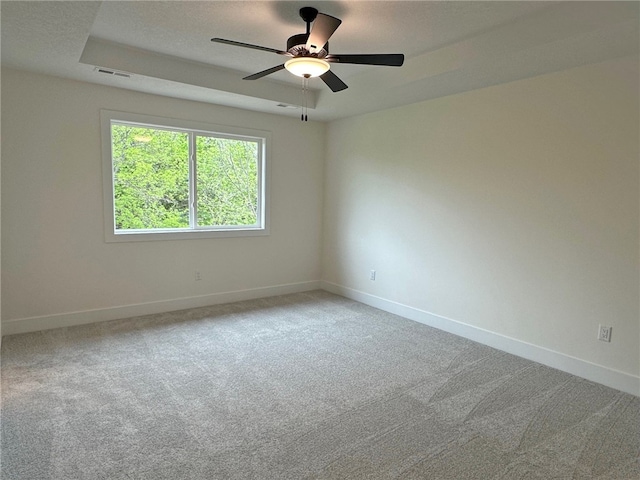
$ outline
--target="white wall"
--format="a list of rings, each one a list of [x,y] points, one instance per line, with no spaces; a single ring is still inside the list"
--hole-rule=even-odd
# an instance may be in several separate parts
[[[0,349],[1,351],[2,337],[2,312],[1,307],[2,303],[1,298],[1,274],[2,270],[1,255],[0,256]],[[1,251],[1,210],[2,212],[1,205],[1,173],[0,176],[0,253]],[[1,146],[0,148],[0,173],[1,171]],[[1,114],[0,116],[0,133],[1,131]],[[1,90],[0,93],[0,105],[2,104],[1,99]],[[1,360],[0,363],[1,365]]]
[[[2,69],[2,311],[6,334],[30,328],[116,317],[124,314],[187,306],[194,302],[165,302],[173,300],[204,296],[204,303],[213,303],[212,294],[242,290],[256,295],[287,291],[282,285],[297,289],[317,287],[320,273],[322,187],[325,125],[311,122],[304,124],[296,119],[150,95],[34,74]],[[271,168],[271,235],[263,237],[120,243],[104,243],[101,163],[100,108],[272,131]],[[148,304],[141,309],[108,311],[118,306]],[[202,275],[202,281],[193,280],[196,268]]]
[[[532,343],[540,351],[580,360],[587,367],[592,363],[637,381],[640,366],[639,345],[639,179],[638,58],[624,58],[334,122],[328,128],[325,189],[323,278],[328,288],[383,306],[400,304],[451,326],[461,321],[481,336],[485,330],[517,341],[523,348]],[[599,322],[614,327],[611,344],[595,340]],[[371,269],[378,271],[375,282],[368,280]]]

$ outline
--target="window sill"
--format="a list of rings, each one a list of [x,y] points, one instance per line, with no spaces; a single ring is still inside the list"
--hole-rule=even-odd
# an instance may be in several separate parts
[[[270,235],[268,229],[264,228],[243,228],[243,229],[209,230],[162,231],[156,232],[142,231],[111,233],[105,234],[105,241],[109,243],[151,241],[182,240],[241,237],[264,236]]]

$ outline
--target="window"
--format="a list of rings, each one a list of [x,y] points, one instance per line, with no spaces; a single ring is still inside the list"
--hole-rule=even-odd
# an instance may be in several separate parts
[[[258,235],[267,235],[266,168],[266,152],[269,134],[265,132],[108,111],[101,111],[102,128],[106,241],[127,241]]]

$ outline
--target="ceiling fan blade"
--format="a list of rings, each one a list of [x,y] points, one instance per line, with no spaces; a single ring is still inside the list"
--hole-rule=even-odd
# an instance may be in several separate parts
[[[254,74],[243,78],[243,80],[255,80],[276,72],[284,69],[285,67],[283,63],[282,65],[276,66],[271,68]]]
[[[312,54],[322,49],[332,35],[342,22],[340,19],[322,13],[318,13],[316,19],[315,19],[306,44],[306,47]]]
[[[348,87],[341,79],[330,70],[319,76],[324,82],[334,93],[347,89]]]
[[[290,53],[283,51],[266,47],[251,44],[229,40],[220,38],[212,38],[211,41],[213,42],[225,44],[235,46],[254,49],[288,56],[292,56]]]
[[[326,61],[331,62],[350,64],[380,65],[385,66],[402,66],[404,61],[404,54],[349,54],[345,55],[339,54],[330,54],[325,59]]]

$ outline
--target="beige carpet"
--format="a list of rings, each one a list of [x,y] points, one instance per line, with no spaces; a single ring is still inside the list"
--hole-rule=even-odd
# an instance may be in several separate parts
[[[4,337],[2,344],[2,479],[152,479],[583,479],[639,479],[640,399],[325,292],[318,291],[125,320]]]

